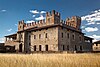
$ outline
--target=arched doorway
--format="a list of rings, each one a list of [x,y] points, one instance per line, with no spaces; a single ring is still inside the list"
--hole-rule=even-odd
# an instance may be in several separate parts
[[[22,52],[22,42],[19,46],[19,52]]]

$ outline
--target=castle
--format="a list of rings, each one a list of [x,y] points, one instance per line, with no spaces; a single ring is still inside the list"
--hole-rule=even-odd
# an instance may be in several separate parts
[[[18,26],[18,31],[14,34],[6,36],[5,35],[6,40],[5,42],[5,46],[11,46],[14,48],[6,48],[9,50],[14,50],[14,49],[19,52],[24,52],[29,53],[27,52],[42,51],[92,51],[92,38],[90,38],[86,36],[84,36],[84,32],[83,34],[80,28],[81,24],[81,18],[77,16],[73,16],[72,18],[67,18],[65,21],[61,20],[60,13],[55,11],[56,10],[52,10],[52,12],[46,12],[46,22],[45,20],[41,20],[37,22],[27,23],[27,24],[23,21],[25,20],[19,21]]]

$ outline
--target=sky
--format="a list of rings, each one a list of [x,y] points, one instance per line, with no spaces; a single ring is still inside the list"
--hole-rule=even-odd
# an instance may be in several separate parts
[[[0,42],[4,42],[4,36],[7,35],[12,34],[17,32],[17,27],[18,21],[23,20],[25,20],[26,23],[31,23],[29,22],[37,21],[43,19],[45,19],[45,14],[48,10],[48,12],[53,10],[57,10],[56,11],[61,13],[61,19],[66,20],[67,17],[76,16],[80,16],[82,20],[81,25],[82,32],[86,34],[84,35],[94,38],[94,41],[100,40],[100,0],[0,0]]]

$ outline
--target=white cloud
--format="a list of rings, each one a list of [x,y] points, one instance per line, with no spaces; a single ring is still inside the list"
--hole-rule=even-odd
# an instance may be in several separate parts
[[[14,25],[17,26],[17,24]]]
[[[35,15],[31,16],[33,17],[37,16]]]
[[[41,16],[34,19],[37,20],[42,20],[46,18],[42,16],[44,15],[39,15]]]
[[[96,22],[100,21],[100,9],[98,10],[92,11],[91,14],[86,15],[81,17],[82,20],[84,20],[88,22],[89,23],[85,25],[97,24],[96,23]]]
[[[4,43],[5,42],[5,38],[3,37],[4,38],[0,38],[0,43]]]
[[[93,27],[89,27],[85,28],[86,33],[87,32],[91,32],[98,31],[98,28],[97,27],[91,28]]]
[[[13,30],[11,29],[6,30],[9,32],[10,32]]]
[[[96,24],[94,23],[96,22],[91,22],[89,23],[85,24],[87,25]]]
[[[34,14],[38,14],[40,12],[36,10],[30,10],[29,12],[33,13]]]
[[[1,10],[0,12],[6,12],[8,10]]]
[[[29,20],[31,21],[26,21],[26,23],[31,23],[36,21],[33,20]]]
[[[86,27],[85,26],[81,26],[82,29]]]
[[[94,38],[93,42],[100,40],[100,35],[93,35],[88,37]]]
[[[99,22],[96,24],[100,24]]]
[[[42,11],[40,12],[41,14],[46,13],[46,11]]]

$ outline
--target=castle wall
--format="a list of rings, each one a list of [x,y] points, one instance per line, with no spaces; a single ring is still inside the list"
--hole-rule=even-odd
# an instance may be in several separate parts
[[[65,50],[70,51],[81,51],[80,47],[84,48],[83,47],[84,37],[84,35],[74,31],[66,29],[66,28],[59,27],[59,31],[58,29],[59,33],[58,32],[59,39],[58,37],[59,41],[59,50],[63,51],[67,51]],[[74,39],[73,37],[74,35]],[[80,39],[81,37],[81,41]],[[64,47],[64,48],[63,49],[63,47]]]
[[[46,51],[46,49],[45,45],[48,45],[48,51],[58,51],[58,28],[56,27],[51,27],[53,28],[41,29],[43,30],[32,31],[31,34],[31,51],[34,51],[34,44],[36,47],[36,51],[39,51],[39,45],[41,45],[41,51]],[[34,35],[36,37],[34,40]],[[46,36],[47,33],[47,38]],[[41,34],[41,38],[40,36]]]

